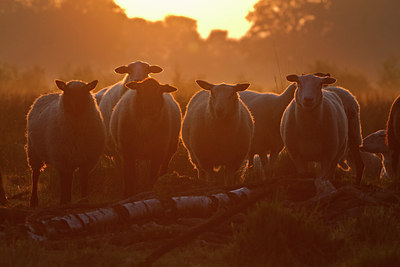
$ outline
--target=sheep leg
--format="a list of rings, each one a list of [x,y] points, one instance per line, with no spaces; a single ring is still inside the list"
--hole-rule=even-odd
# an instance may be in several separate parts
[[[349,150],[351,155],[354,160],[356,168],[356,184],[359,185],[361,184],[361,180],[363,175],[364,169],[364,164],[362,160],[360,151],[358,145],[353,144],[349,144]]]
[[[124,195],[125,197],[129,197],[135,194],[135,190],[139,189],[138,188],[138,183],[136,175],[136,159],[132,158],[128,160],[124,159],[122,163],[123,167],[124,187]]]
[[[270,159],[267,158],[269,157],[265,154],[261,154],[263,155],[260,155],[261,162],[263,167],[263,172],[264,170],[265,177],[272,177],[272,172],[270,163]]]
[[[274,175],[275,163],[278,157],[280,151],[271,151],[270,154],[269,160],[270,172],[270,176],[272,177]]]
[[[302,176],[307,174],[307,162],[305,160],[298,158],[293,158],[293,159],[295,166],[297,172],[301,175],[302,175]]]
[[[32,168],[32,189],[31,194],[30,205],[31,207],[35,207],[38,205],[38,201],[37,188],[40,172],[40,166],[39,168],[35,167],[36,168]]]
[[[160,171],[162,167],[161,159],[153,159],[151,162],[151,166],[150,175],[149,179],[145,182],[145,190],[151,190],[156,182],[160,174]]]
[[[206,170],[199,166],[197,166],[198,178],[200,180],[208,182],[210,181],[210,177],[209,173],[213,171],[211,169],[208,173]]]
[[[248,156],[249,156],[249,161],[248,159],[249,164],[249,168],[253,167],[254,163],[254,159],[255,153],[250,152]],[[261,159],[261,155],[259,155],[260,157]]]
[[[85,168],[79,168],[79,176],[81,188],[81,195],[83,199],[86,199],[88,196],[88,183],[90,171]]]
[[[71,201],[72,181],[73,179],[73,172],[68,170],[69,171],[62,171],[60,172],[61,188],[61,192],[60,203],[61,205],[72,202]]]
[[[321,162],[321,172],[319,176],[315,180],[315,186],[317,191],[317,195],[320,196],[327,195],[336,192],[335,188],[330,181],[334,178],[335,171],[337,163],[337,161],[330,161],[326,160]]]

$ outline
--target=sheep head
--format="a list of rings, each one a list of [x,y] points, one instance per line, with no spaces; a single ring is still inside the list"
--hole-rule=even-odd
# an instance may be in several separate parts
[[[155,65],[150,66],[147,62],[138,61],[131,63],[128,65],[121,66],[115,69],[115,72],[121,74],[128,74],[128,76],[127,83],[133,81],[139,81],[143,80],[148,77],[150,73],[159,73],[163,71],[164,70],[160,67]]]
[[[237,106],[239,101],[239,98],[237,92],[246,90],[250,85],[249,83],[244,83],[233,85],[222,84],[216,85],[207,82],[202,80],[196,80],[196,83],[202,88],[206,90],[210,91],[210,96],[209,101],[210,111],[212,116],[217,119],[223,119],[234,115],[238,110]]]
[[[56,85],[59,89],[63,91],[62,100],[65,111],[71,114],[78,115],[84,112],[88,108],[93,97],[90,92],[92,90],[95,88],[98,82],[99,81],[95,80],[89,83],[86,83],[82,81],[70,81],[66,83],[60,80],[55,80]]]
[[[173,92],[178,89],[168,84],[163,85],[159,83],[156,79],[152,78],[147,78],[142,81],[135,81],[127,83],[126,87],[133,90],[136,90],[135,105],[137,112],[144,116],[150,116],[158,114],[162,107],[164,102],[163,93],[169,93]]]
[[[295,100],[298,105],[305,109],[313,109],[321,103],[322,99],[322,89],[324,85],[335,83],[336,79],[324,74],[322,77],[316,76],[321,73],[317,73],[317,75],[311,75],[313,74],[299,76],[294,74],[287,76],[287,80],[293,82],[297,82],[297,89],[295,95]]]
[[[386,143],[386,130],[379,130],[373,133],[372,133],[363,139],[363,144],[360,148],[360,150],[364,152],[377,153],[384,153],[389,152],[389,148]]]

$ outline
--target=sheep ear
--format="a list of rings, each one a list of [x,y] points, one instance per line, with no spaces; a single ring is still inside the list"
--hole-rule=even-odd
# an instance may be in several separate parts
[[[168,84],[164,85],[162,87],[162,92],[169,93],[171,93],[177,91],[177,88]]]
[[[293,74],[286,76],[286,79],[291,82],[298,82],[299,80],[297,75],[296,74]]]
[[[86,89],[89,91],[93,90],[97,85],[98,84],[98,80],[93,80],[93,81],[89,83],[86,85]]]
[[[67,86],[65,82],[60,80],[55,80],[56,85],[60,90],[65,91],[65,90]]]
[[[129,73],[129,67],[127,66],[119,66],[121,67],[117,67],[114,71],[119,74],[124,74]]]
[[[331,77],[326,77],[324,78],[323,79],[323,84],[332,84],[336,82],[336,79]]]
[[[249,83],[241,83],[243,84],[238,84],[234,86],[234,89],[237,91],[243,91],[247,89],[250,85]]]
[[[151,66],[149,68],[149,73],[159,73],[163,71],[164,70],[160,67],[155,65]]]
[[[139,82],[134,81],[127,83],[125,86],[129,89],[135,90],[139,88],[140,88],[140,84],[142,83]]]
[[[212,84],[202,80],[196,80],[196,83],[202,88],[206,90],[211,90],[215,85]]]

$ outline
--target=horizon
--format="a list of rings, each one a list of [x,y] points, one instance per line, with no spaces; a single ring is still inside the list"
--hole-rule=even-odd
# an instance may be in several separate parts
[[[252,10],[257,0],[243,1],[237,0],[233,1],[227,0],[221,0],[217,1],[209,0],[198,0],[189,2],[184,0],[160,1],[155,6],[154,2],[133,0],[113,0],[119,7],[124,10],[125,14],[130,18],[136,17],[151,21],[162,21],[167,15],[182,16],[191,18],[197,21],[197,30],[202,38],[206,39],[212,30],[224,30],[228,31],[228,37],[234,39],[240,39],[245,35],[252,24],[246,19],[247,14]],[[209,6],[213,7],[210,12]],[[222,14],[221,10],[225,11]]]

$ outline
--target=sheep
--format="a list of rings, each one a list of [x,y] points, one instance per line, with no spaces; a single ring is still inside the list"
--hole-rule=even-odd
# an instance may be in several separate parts
[[[112,114],[110,124],[110,129],[111,137],[116,146],[116,151],[122,166],[125,188],[124,196],[130,196],[137,192],[151,189],[158,177],[166,173],[170,161],[173,155],[177,151],[181,124],[181,111],[179,106],[170,94],[178,89],[170,85],[161,85],[158,81],[153,78],[146,78],[145,80],[137,82],[137,81],[127,83],[126,87],[133,90],[127,91],[116,106]],[[144,181],[139,181],[137,176],[136,165],[139,161],[150,162],[150,176]]]
[[[311,74],[298,76],[294,74],[286,76],[290,82],[296,82],[298,87],[295,93],[295,97],[285,110],[281,121],[280,130],[283,142],[290,156],[294,162],[298,172],[304,174],[307,170],[307,162],[312,161],[321,163],[321,170],[315,181],[318,195],[331,193],[336,190],[328,180],[333,179],[336,165],[341,162],[347,152],[348,132],[348,122],[342,102],[338,95],[333,92],[322,89],[323,85],[335,83],[337,79],[330,77],[319,77]]]
[[[87,83],[80,81],[70,81],[67,83],[59,80],[55,80],[56,86],[64,92],[44,95],[37,98],[31,107],[27,115],[27,126],[26,135],[27,139],[26,152],[29,165],[32,171],[32,192],[30,201],[30,205],[34,207],[38,205],[37,185],[41,169],[46,164],[53,166],[59,174],[61,179],[61,190],[60,203],[65,204],[71,202],[71,189],[74,170],[78,169],[81,174],[82,184],[82,194],[85,198],[88,193],[88,175],[94,167],[103,151],[105,143],[105,129],[102,118],[94,97],[90,91],[94,89],[97,84],[97,80]]]
[[[386,142],[387,135],[386,134],[386,130],[382,129],[372,133],[363,139],[363,144],[360,148],[361,151],[366,152],[378,154],[382,154],[382,160],[383,168],[380,177],[382,179],[392,179],[394,176],[392,161],[392,155],[393,151],[391,151]]]
[[[95,92],[95,97],[97,105],[99,105],[102,98],[104,94],[109,88],[110,87],[105,87],[107,88],[104,88],[96,93]]]
[[[387,122],[386,133],[387,134],[386,138],[386,142],[391,152],[392,172],[393,178],[398,179],[399,175],[398,164],[399,166],[400,146],[400,96],[398,96],[392,104],[390,110]]]
[[[242,178],[242,171],[245,160],[248,155],[250,148],[254,130],[252,115],[246,106],[240,99],[237,93],[245,90],[251,85],[247,83],[233,85],[223,84],[215,85],[202,80],[196,80],[196,82],[201,88],[207,90],[197,92],[190,100],[188,104],[182,127],[182,138],[184,145],[188,151],[191,162],[197,170],[199,179],[208,181],[216,169],[222,166],[225,166],[225,176],[224,180],[225,184],[234,183],[236,178]]]
[[[381,158],[376,155],[376,154],[368,152],[362,151],[364,152],[360,152],[360,155],[365,168],[364,167],[363,177],[367,177],[372,178],[380,177],[383,172],[383,166]],[[351,157],[347,159],[347,162],[351,171],[354,173],[352,170],[357,170],[357,167],[355,163]]]
[[[147,63],[141,61],[137,61],[125,66],[121,66],[115,69],[115,72],[121,74],[126,74],[122,80],[111,86],[103,89],[98,92],[96,96],[97,99],[100,99],[99,107],[103,118],[106,129],[107,134],[106,143],[106,147],[105,151],[107,155],[113,155],[114,151],[114,147],[110,135],[110,121],[113,110],[116,105],[120,99],[128,89],[127,89],[125,85],[130,82],[135,81],[140,81],[148,77],[150,73],[158,73],[164,71],[161,67],[154,65],[151,66]]]
[[[246,105],[248,107],[254,118],[254,134],[249,154],[250,164],[252,166],[252,160],[255,154],[259,154],[265,174],[273,175],[273,167],[279,153],[283,147],[283,142],[280,133],[280,123],[284,110],[293,98],[296,87],[296,83],[292,83],[285,91],[280,94],[268,93],[260,93],[252,91],[244,91],[239,93],[241,99]],[[267,153],[270,153],[269,160],[266,155]]]
[[[364,170],[364,166],[363,157],[360,152],[359,148],[362,143],[362,138],[360,118],[360,109],[359,104],[355,96],[351,92],[344,88],[336,86],[327,86],[323,88],[326,90],[331,91],[337,94],[341,100],[347,117],[348,123],[348,147],[350,152],[349,157],[355,165],[356,173],[356,184],[360,185]],[[320,77],[330,77],[329,73],[316,73],[313,75]]]
[[[7,201],[5,194],[4,188],[3,185],[3,181],[2,176],[0,171],[0,204],[5,204]]]

